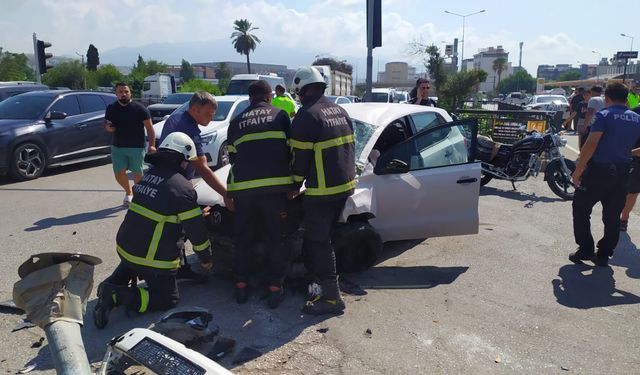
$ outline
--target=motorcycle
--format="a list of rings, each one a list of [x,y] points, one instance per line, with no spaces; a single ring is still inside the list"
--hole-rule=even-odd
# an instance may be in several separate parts
[[[544,179],[555,194],[566,200],[572,200],[576,188],[570,180],[576,166],[574,162],[564,157],[560,152],[560,148],[566,146],[567,141],[558,134],[548,129],[544,134],[536,131],[526,132],[523,138],[511,145],[495,142],[489,137],[479,135],[477,144],[478,158],[481,162],[482,170],[481,186],[486,185],[491,179],[510,180],[515,191],[515,182],[527,180],[531,176],[536,176],[542,171],[543,161],[547,162],[544,171]]]

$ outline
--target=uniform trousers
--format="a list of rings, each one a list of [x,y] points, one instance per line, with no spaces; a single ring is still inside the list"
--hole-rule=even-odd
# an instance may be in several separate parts
[[[104,282],[117,286],[128,287],[129,296],[120,296],[116,302],[116,306],[124,302],[128,310],[140,312],[166,310],[176,306],[179,298],[178,288],[176,278],[174,274],[158,273],[152,269],[146,270],[138,270],[128,266],[125,262],[121,262],[114,271]],[[137,279],[146,281],[147,288],[137,287]]]

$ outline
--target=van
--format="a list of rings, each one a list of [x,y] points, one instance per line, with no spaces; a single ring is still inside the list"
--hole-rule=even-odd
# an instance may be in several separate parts
[[[396,90],[389,88],[373,88],[371,93],[371,97],[369,99],[363,101],[370,102],[397,103],[396,96]]]
[[[31,91],[49,90],[49,87],[45,85],[35,83],[35,82],[14,81],[12,82],[0,82],[0,102],[7,98],[20,94]]]
[[[166,73],[158,73],[146,77],[143,82],[143,86],[141,92],[141,99],[144,105],[148,105],[162,102],[167,96],[176,92],[176,84],[173,75]]]
[[[259,74],[237,74],[232,77],[229,83],[226,94],[229,95],[248,95],[248,87],[253,83],[259,80],[263,80],[267,82],[271,87],[273,91],[278,83],[279,84],[286,88],[285,79],[274,74],[263,75]]]

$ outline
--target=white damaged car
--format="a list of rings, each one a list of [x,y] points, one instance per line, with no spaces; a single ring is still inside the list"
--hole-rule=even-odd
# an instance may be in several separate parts
[[[453,121],[446,111],[438,108],[405,104],[371,103],[355,103],[343,105],[353,121],[356,143],[357,186],[354,194],[347,200],[338,226],[335,230],[333,241],[339,271],[352,271],[365,269],[375,264],[383,249],[382,242],[478,233],[478,205],[481,170],[480,163],[475,161],[477,126],[476,120]],[[198,203],[213,207],[209,222],[213,240],[219,236],[232,236],[231,214],[225,209],[222,198],[203,181],[197,181],[195,185],[198,195]],[[302,213],[301,196],[291,202],[289,232],[294,233],[298,229]],[[215,172],[222,181],[226,181],[230,166],[226,166]]]

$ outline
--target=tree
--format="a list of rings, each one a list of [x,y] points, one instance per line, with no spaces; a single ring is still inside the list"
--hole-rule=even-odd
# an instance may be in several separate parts
[[[200,79],[194,79],[184,83],[180,88],[178,92],[188,92],[205,91],[210,93],[214,95],[223,95],[219,87],[207,81]]]
[[[218,64],[215,71],[216,77],[219,81],[218,86],[222,91],[226,93],[230,81],[231,75],[231,71],[226,63],[223,62]]]
[[[189,62],[184,59],[182,59],[181,66],[180,75],[182,78],[183,82],[187,82],[192,80],[195,77],[193,68]]]
[[[28,63],[28,58],[23,54],[11,53],[7,51],[3,52],[0,46],[0,81],[30,81],[34,79],[35,75]]]
[[[452,111],[458,108],[470,94],[475,86],[486,80],[487,75],[486,71],[474,69],[472,70],[467,70],[450,74],[447,78],[446,83],[439,93],[439,105],[449,111]]]
[[[557,80],[557,81],[561,82],[566,81],[578,80],[582,78],[582,75],[580,71],[572,70],[570,71],[564,72],[558,75]]]
[[[445,84],[447,80],[447,75],[443,68],[444,62],[444,58],[441,57],[439,50],[435,45],[430,45],[425,48],[425,52],[428,57],[429,58],[425,58],[425,66],[428,70],[430,79],[432,80],[435,88],[436,93],[440,93],[442,88]]]
[[[353,67],[345,61],[339,61],[335,59],[328,57],[321,58],[317,58],[311,65],[328,65],[332,71],[337,71],[345,73],[351,75],[353,71]]]
[[[515,92],[523,90],[531,92],[535,90],[536,79],[529,74],[524,68],[522,68],[517,70],[514,74],[508,77],[503,80],[497,85],[496,90],[498,93],[507,94],[511,92]]]
[[[143,57],[139,55],[137,61],[127,79],[130,85],[133,96],[139,98],[141,94],[142,86],[145,78],[156,73],[166,73],[168,69],[167,65],[161,62],[154,60],[145,61]]]
[[[234,20],[234,27],[235,31],[231,34],[232,43],[237,52],[242,55],[246,55],[248,73],[251,73],[249,53],[256,49],[257,44],[262,42],[258,37],[249,32],[260,29],[253,26],[247,19]]]
[[[97,48],[92,44],[89,45],[86,55],[87,59],[87,61],[86,66],[88,71],[96,71],[98,66],[100,63],[99,58],[99,54]]]
[[[106,87],[113,87],[115,84],[124,80],[124,75],[119,71],[115,65],[111,64],[101,65],[96,71],[93,75],[95,78],[95,82],[97,86]]]
[[[81,89],[83,86],[86,70],[80,61],[76,60],[59,64],[45,74],[43,76],[43,83],[49,86],[56,87],[67,87],[73,89]]]
[[[493,62],[492,68],[496,73],[498,77],[498,84],[500,83],[501,77],[502,72],[506,69],[507,65],[507,61],[505,57],[500,57],[496,59]]]

